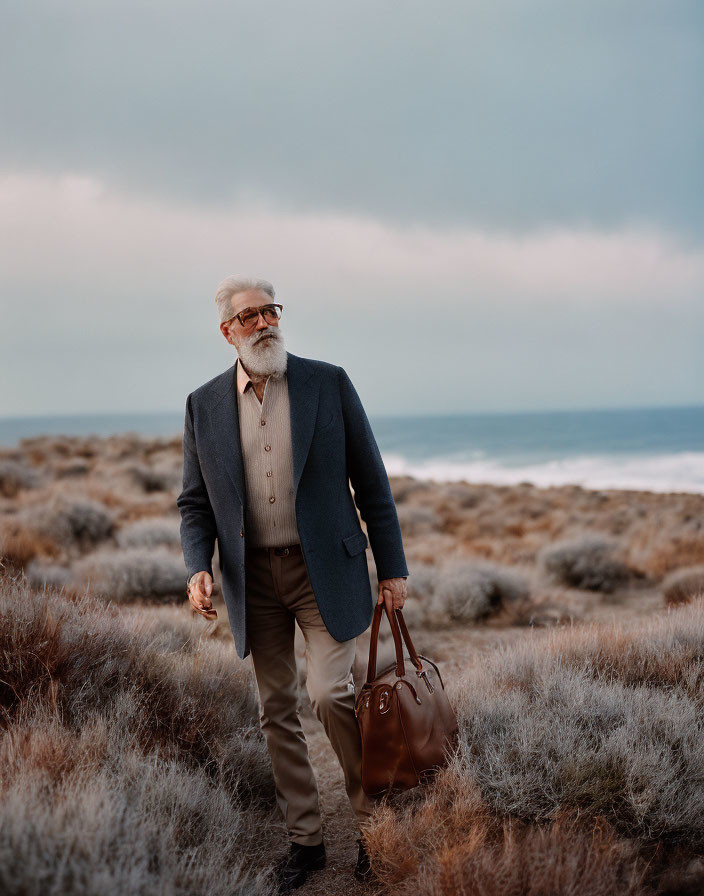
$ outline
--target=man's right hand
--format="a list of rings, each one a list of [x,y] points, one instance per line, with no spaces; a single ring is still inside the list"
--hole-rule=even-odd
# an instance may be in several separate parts
[[[213,619],[217,618],[217,612],[213,607],[210,597],[213,587],[213,580],[210,574],[206,571],[200,571],[191,578],[188,589],[188,595],[189,601],[194,609],[201,615],[208,619]]]

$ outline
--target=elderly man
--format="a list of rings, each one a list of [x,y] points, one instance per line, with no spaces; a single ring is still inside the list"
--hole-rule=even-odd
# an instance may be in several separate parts
[[[261,706],[260,720],[271,758],[278,802],[289,834],[289,852],[277,870],[281,893],[303,884],[310,870],[324,867],[326,859],[317,787],[297,709],[297,674],[294,650],[294,625],[297,621],[306,642],[307,688],[315,715],[322,723],[344,771],[345,787],[359,826],[356,878],[369,877],[369,861],[361,834],[374,804],[361,787],[361,741],[354,710],[353,664],[356,637],[369,627],[374,609],[365,551],[369,542],[377,567],[378,586],[377,603],[385,602],[390,613],[405,602],[407,570],[399,523],[383,462],[359,396],[343,367],[287,353],[279,323],[282,308],[269,281],[228,278],[219,285],[215,298],[223,336],[238,352],[234,365],[188,395],[185,414],[183,489],[177,500],[181,516],[181,540],[189,578],[188,597],[195,610],[209,620],[217,616],[212,604],[212,558],[217,537],[224,597],[238,654],[242,659],[251,653]],[[356,507],[365,523],[369,540],[360,525]]]

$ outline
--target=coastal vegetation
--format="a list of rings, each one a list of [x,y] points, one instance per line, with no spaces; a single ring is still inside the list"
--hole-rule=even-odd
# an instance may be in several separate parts
[[[367,837],[380,894],[634,894],[696,893],[704,890],[704,527],[704,496],[692,494],[424,481],[405,476],[391,478],[410,573],[404,615],[419,651],[438,662],[461,727],[458,751],[432,784],[380,801]],[[181,440],[128,435],[106,438],[39,436],[0,451],[0,890],[11,896],[59,891],[67,896],[114,892],[196,894],[270,893],[270,868],[286,845],[266,745],[259,729],[257,690],[249,658],[241,662],[234,649],[214,554],[216,621],[195,617],[186,601],[176,498],[180,490]],[[301,712],[319,783],[329,853],[351,862],[351,811],[345,800],[341,771],[306,698],[304,644],[297,634]],[[362,893],[344,863],[333,863],[309,882],[302,894]],[[353,671],[357,688],[366,674],[368,632],[359,637]],[[394,657],[387,622],[380,627],[379,665]],[[376,595],[376,568],[367,550],[370,582]]]

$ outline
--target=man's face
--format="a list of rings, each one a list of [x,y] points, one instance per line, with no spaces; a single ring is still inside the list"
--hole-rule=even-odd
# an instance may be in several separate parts
[[[243,343],[247,346],[254,346],[277,334],[271,332],[274,328],[278,329],[279,321],[270,324],[260,315],[255,325],[250,329],[244,329],[235,315],[248,308],[256,308],[269,303],[273,301],[269,295],[260,290],[252,289],[232,295],[231,302],[233,319],[220,324],[221,331],[225,337],[238,351]]]
[[[235,347],[250,375],[267,375],[285,370],[286,364],[286,352],[282,333],[279,328],[279,320],[269,323],[260,315],[254,325],[250,328],[243,327],[235,315],[248,308],[256,308],[273,302],[270,296],[261,290],[253,289],[232,295],[231,302],[233,319],[220,324],[221,331],[229,343]]]

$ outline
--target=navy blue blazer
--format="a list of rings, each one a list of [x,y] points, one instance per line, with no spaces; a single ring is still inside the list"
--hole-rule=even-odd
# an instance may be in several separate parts
[[[356,637],[369,627],[377,599],[371,588],[365,552],[370,543],[379,579],[408,576],[399,522],[384,465],[362,402],[343,367],[287,353],[287,376],[290,410],[296,518],[304,559],[321,616],[328,631],[338,642]],[[181,515],[180,535],[188,576],[205,569],[212,575],[212,558],[217,537],[223,592],[238,655],[244,659],[250,651],[246,633],[245,580],[245,519],[246,497],[235,378],[236,364],[187,396],[183,441],[183,488],[176,501]],[[369,541],[360,525],[355,505],[366,525]]]

